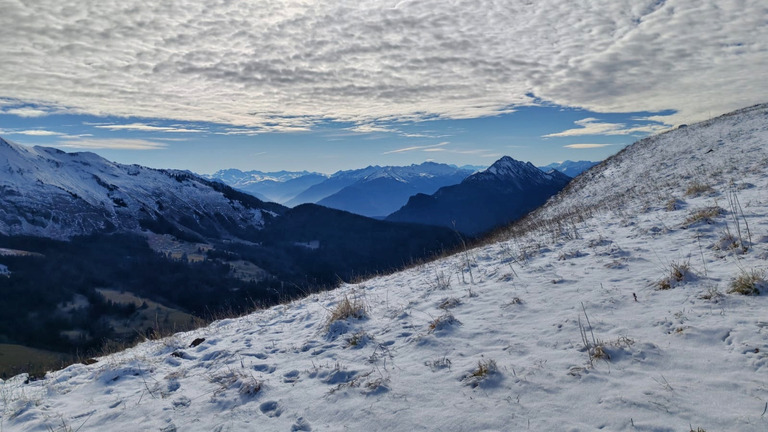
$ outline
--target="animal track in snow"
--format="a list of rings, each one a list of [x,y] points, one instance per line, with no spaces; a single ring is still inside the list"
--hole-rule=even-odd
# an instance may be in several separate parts
[[[299,380],[300,372],[297,370],[291,370],[283,375],[283,382],[288,383],[294,383],[298,381]]]
[[[260,411],[264,414],[270,417],[278,417],[282,414],[282,410],[279,405],[277,401],[269,401],[262,403],[259,407]]]
[[[264,364],[257,364],[252,366],[252,369],[256,371],[270,374],[274,372],[276,370],[276,366],[272,365]]]

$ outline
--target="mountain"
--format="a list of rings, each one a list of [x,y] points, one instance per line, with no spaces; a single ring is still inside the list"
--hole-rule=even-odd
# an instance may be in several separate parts
[[[171,328],[188,328],[192,323],[224,313],[233,314],[335,286],[343,281],[394,270],[454,248],[459,241],[449,229],[380,221],[309,203],[292,209],[273,203],[267,203],[227,185],[183,171],[159,170],[110,162],[92,153],[67,153],[47,147],[28,148],[0,139],[0,250],[19,251],[0,254],[0,374],[15,370],[4,359],[15,359],[23,368],[32,367],[34,359],[20,358],[16,346],[49,350],[60,356],[97,349],[106,341],[129,341],[148,332],[158,333]],[[140,308],[151,303],[152,311]]]
[[[24,374],[1,382],[5,404],[0,414],[4,430],[298,430],[456,430],[765,431],[768,287],[765,272],[768,249],[768,167],[768,105],[761,105],[641,140],[574,181],[548,203],[478,247],[397,273],[366,280],[159,340],[50,373],[36,381]],[[753,286],[760,295],[743,295],[733,290]]]
[[[371,217],[383,217],[397,210],[407,202],[409,197],[418,193],[430,194],[445,186],[457,184],[473,172],[447,165],[428,162],[420,164],[402,167],[381,167],[363,176],[353,183],[333,194],[318,201],[317,204]]]
[[[263,202],[226,186],[184,171],[152,169],[135,165],[124,165],[110,162],[93,153],[67,153],[53,148],[37,147],[31,148],[10,143],[0,138],[0,204],[0,234],[11,235],[23,234],[65,239],[73,236],[98,232],[136,231],[148,226],[190,237],[248,237],[263,227],[265,220],[283,211],[283,207]]]
[[[281,203],[285,203],[303,191],[327,179],[328,175],[305,171],[298,172],[284,171],[273,172],[251,171],[244,172],[236,169],[219,170],[206,178],[220,181],[236,189],[244,191],[264,200]]]
[[[388,216],[385,220],[418,223],[454,228],[464,234],[474,236],[519,218],[540,205],[566,185],[571,178],[556,171],[545,173],[531,164],[520,162],[506,156],[497,161],[487,169],[469,176],[459,184],[441,188],[432,195],[418,194],[411,197],[405,206]]]
[[[567,160],[562,162],[549,164],[549,165],[538,167],[543,171],[547,172],[554,169],[572,178],[577,176],[583,172],[598,164],[600,162],[582,161],[573,161]]]
[[[478,165],[463,165],[459,167],[458,168],[471,171],[474,173],[475,172],[484,170],[488,168],[488,166],[482,165],[484,166]],[[455,165],[450,165],[455,167],[457,166]]]
[[[309,188],[292,199],[286,202],[286,205],[293,206],[305,203],[316,203],[326,206],[373,217],[385,216],[404,204],[408,197],[416,193],[430,193],[443,185],[456,184],[471,173],[471,171],[443,164],[427,162],[421,164],[401,167],[389,166],[369,166],[362,169],[338,171],[324,181]]]
[[[417,251],[418,256],[450,247],[456,241],[451,231],[383,222],[363,217],[350,218],[348,213],[311,204],[293,210],[275,203],[266,203],[217,181],[209,180],[185,171],[159,170],[110,162],[92,153],[68,153],[52,148],[20,146],[0,139],[0,236],[25,235],[67,240],[77,235],[152,232],[156,234],[170,234],[183,241],[207,242],[221,249],[244,248],[237,243],[254,245],[248,253],[272,274],[280,274],[285,281],[297,276],[306,279],[306,269],[295,262],[300,259],[309,266],[318,267],[310,262],[333,249],[335,254],[331,258],[338,266],[326,266],[323,272],[327,277],[317,282],[326,283],[366,271],[380,271],[416,258],[407,251]],[[269,259],[295,247],[296,243],[319,242],[319,250],[306,257],[283,256],[280,260]],[[371,255],[371,246],[388,248],[387,238],[378,238],[374,243],[365,241],[381,231],[386,231],[393,245],[402,249],[403,253]],[[341,262],[346,253],[358,253],[370,258],[369,262],[357,269]],[[290,224],[298,216],[300,224]]]
[[[293,207],[301,204],[312,203],[316,203],[325,198],[334,194],[371,174],[381,169],[379,166],[369,166],[365,168],[354,170],[343,170],[335,173],[323,181],[308,188],[293,198],[287,201],[285,205]]]

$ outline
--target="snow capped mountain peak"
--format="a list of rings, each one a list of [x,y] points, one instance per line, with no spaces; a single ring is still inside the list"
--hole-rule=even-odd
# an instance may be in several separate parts
[[[508,156],[503,156],[488,168],[486,172],[494,174],[500,177],[518,177],[524,174],[528,174],[533,172],[532,170],[537,168],[529,162],[522,162],[514,159]]]
[[[242,171],[238,169],[231,168],[217,171],[212,175],[205,176],[206,178],[219,180],[234,187],[244,187],[250,184],[267,181],[276,182],[283,182],[309,175],[321,175],[318,173],[306,171],[288,171],[264,172],[256,170],[248,171]]]
[[[467,171],[444,164],[440,164],[432,162],[425,162],[420,164],[414,164],[407,166],[395,166],[373,167],[377,169],[361,178],[362,181],[369,181],[382,178],[390,178],[400,182],[406,183],[412,179],[419,178],[430,178],[440,176],[449,176],[458,174]]]
[[[139,230],[141,221],[155,221],[159,218],[172,221],[184,214],[198,214],[200,221],[211,219],[209,228],[223,233],[237,224],[255,229],[262,225],[261,202],[250,197],[229,199],[234,196],[225,186],[218,186],[187,171],[169,170],[156,170],[135,165],[124,165],[111,162],[91,152],[67,153],[57,149],[44,147],[25,147],[2,140],[0,144],[0,189],[4,192],[0,197],[3,206],[0,212],[0,233],[37,235],[56,238],[68,238],[74,235],[117,230]],[[201,228],[187,223],[186,229],[193,231]],[[225,220],[234,225],[225,229],[221,222]]]
[[[531,163],[519,161],[507,156],[503,156],[487,169],[469,176],[464,182],[503,182],[521,189],[532,184],[545,184],[557,179],[558,181],[569,178],[559,173],[555,174],[543,172]]]

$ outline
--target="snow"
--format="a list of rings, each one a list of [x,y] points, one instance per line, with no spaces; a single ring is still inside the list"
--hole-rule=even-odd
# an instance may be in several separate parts
[[[204,175],[203,177],[213,180],[220,180],[231,186],[241,188],[253,184],[267,181],[274,182],[284,182],[309,175],[325,175],[317,172],[302,171],[294,172],[290,171],[264,172],[255,170],[246,172],[236,169],[220,170],[211,175]]]
[[[351,285],[161,340],[146,342],[88,365],[74,365],[27,384],[23,375],[0,383],[0,431],[181,430],[185,431],[286,430],[430,430],[687,431],[691,429],[755,431],[768,430],[768,314],[768,296],[747,296],[727,293],[733,280],[746,272],[764,272],[768,249],[768,107],[762,106],[644,140],[585,174],[536,214],[490,244],[396,273]],[[328,321],[345,300],[364,317]],[[688,270],[665,291],[658,286],[687,264]],[[701,209],[717,206],[724,210],[709,219],[696,217]],[[206,338],[200,345],[189,347],[195,338]],[[697,193],[691,185],[711,186]],[[730,233],[737,243],[722,241]]]
[[[150,169],[136,165],[124,165],[110,162],[93,153],[67,153],[53,148],[37,147],[32,148],[8,142],[0,138],[0,189],[3,193],[4,206],[0,210],[0,233],[8,235],[21,234],[63,238],[103,229],[106,222],[127,230],[138,230],[138,220],[162,213],[166,216],[173,211],[186,214],[196,212],[206,215],[220,214],[243,225],[263,227],[262,208],[244,209],[240,203],[229,199],[219,192],[201,182],[199,178],[186,171]],[[176,181],[183,178],[189,181]]]

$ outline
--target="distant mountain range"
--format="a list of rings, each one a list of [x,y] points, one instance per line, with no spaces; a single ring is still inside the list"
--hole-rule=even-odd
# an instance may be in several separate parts
[[[289,171],[265,172],[255,170],[246,172],[236,169],[227,169],[218,171],[212,175],[204,176],[207,178],[220,181],[234,188],[251,194],[262,200],[280,203],[284,203],[312,186],[327,180],[328,176],[320,173],[304,171],[294,172]]]
[[[153,232],[157,234],[170,234],[184,241],[213,243],[225,249],[238,242],[260,245],[253,254],[263,257],[307,243],[320,241],[315,255],[325,262],[328,251],[333,251],[333,260],[347,269],[349,259],[359,264],[349,270],[355,274],[394,267],[416,257],[407,251],[437,251],[452,245],[454,241],[451,231],[383,222],[357,216],[353,224],[346,213],[312,204],[294,210],[276,203],[265,202],[222,183],[204,178],[186,171],[152,169],[136,165],[124,165],[110,162],[93,153],[67,153],[53,148],[37,147],[32,148],[10,143],[0,139],[0,236],[29,235],[59,239],[88,234]],[[300,265],[290,253],[280,262],[260,262],[268,272],[286,278],[305,274],[313,266],[312,257],[303,257]],[[332,278],[350,275],[331,264],[325,266]],[[373,253],[385,243],[398,250],[392,255]],[[302,221],[302,230],[286,229],[296,217]],[[350,258],[367,255],[368,261]],[[288,181],[299,179],[287,173]],[[387,233],[379,238],[376,233]]]
[[[412,195],[419,193],[432,194],[441,187],[459,183],[473,171],[452,167],[448,165],[426,162],[421,164],[402,167],[368,167],[375,170],[366,169],[366,174],[360,176],[352,183],[331,195],[319,200],[317,204],[371,217],[384,217],[402,207]],[[332,177],[324,184],[332,181]]]
[[[307,172],[282,172],[267,173],[256,171],[243,172],[233,169],[219,171],[208,177],[223,182],[237,189],[253,194],[262,199],[283,203],[289,206],[312,203],[371,217],[383,217],[396,210],[406,203],[409,197],[417,193],[432,193],[444,186],[458,183],[475,171],[449,165],[426,162],[421,164],[401,167],[389,166],[371,166],[361,169],[340,171],[330,176]]]
[[[539,167],[538,168],[546,172],[554,169],[570,177],[575,177],[579,175],[583,172],[598,164],[600,162],[584,161],[573,161],[568,160]]]
[[[524,163],[505,156],[496,162],[486,170],[469,176],[459,184],[441,188],[432,195],[418,194],[410,198],[407,204],[386,218],[389,221],[409,222],[448,227],[467,235],[478,235],[519,218],[544,203],[550,197],[558,192],[572,179],[554,169],[546,173],[530,163]]]
[[[329,176],[319,173],[303,171],[299,172],[281,171],[277,172],[243,171],[232,169],[222,170],[208,177],[254,195],[259,199],[281,203],[291,207],[307,203],[313,203],[370,217],[381,218],[394,212],[407,203],[410,197],[417,194],[432,194],[442,187],[458,184],[470,175],[487,167],[467,165],[460,167],[429,162],[407,166],[370,166],[361,169],[340,171]],[[571,177],[575,177],[597,163],[586,161],[563,161],[538,168],[544,171],[555,169]]]
[[[0,343],[15,343],[63,352],[96,348],[104,340],[127,337],[113,327],[136,313],[136,307],[117,305],[98,290],[105,288],[137,296],[203,319],[226,311],[244,311],[256,305],[272,304],[369,274],[385,272],[454,248],[460,240],[447,228],[381,221],[314,204],[306,204],[291,208],[265,201],[221,183],[185,171],[153,169],[110,162],[93,153],[68,153],[52,148],[22,146],[0,139],[0,248],[24,252],[0,257]],[[143,329],[128,329],[128,337],[137,337]],[[67,309],[66,304],[81,304]]]

